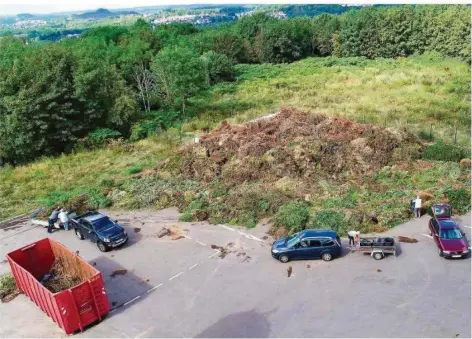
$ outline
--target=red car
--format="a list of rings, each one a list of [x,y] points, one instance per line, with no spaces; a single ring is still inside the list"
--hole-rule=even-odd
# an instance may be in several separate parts
[[[469,254],[469,246],[464,233],[458,226],[450,216],[450,213],[444,213],[444,208],[449,208],[442,203],[440,207],[442,213],[434,213],[434,215],[429,222],[430,233],[434,240],[438,248],[439,256],[447,258],[466,258]],[[439,211],[437,205],[433,205],[433,212]]]

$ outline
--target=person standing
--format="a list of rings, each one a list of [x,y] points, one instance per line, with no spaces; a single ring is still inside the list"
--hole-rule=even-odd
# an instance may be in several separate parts
[[[52,233],[52,229],[54,225],[54,224],[57,220],[60,212],[60,208],[58,207],[52,212],[48,220],[48,233]]]
[[[355,231],[349,231],[348,234],[349,242],[349,246],[354,245],[355,245],[355,238],[357,234],[357,232]]]
[[[61,209],[59,215],[58,214],[59,219],[63,226],[66,231],[70,230],[69,229],[69,225],[68,221],[67,212],[63,209]]]
[[[414,208],[415,216],[418,218],[422,217],[421,216],[422,201],[418,195],[415,200],[415,204]]]

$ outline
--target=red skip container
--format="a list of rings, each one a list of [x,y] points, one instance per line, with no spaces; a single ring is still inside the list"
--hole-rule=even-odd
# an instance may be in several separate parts
[[[87,325],[100,320],[109,312],[110,306],[101,272],[59,243],[46,238],[9,253],[7,257],[18,288],[32,300],[68,334],[84,329]],[[68,272],[80,277],[83,282],[69,289],[54,294],[39,282],[50,270],[56,257],[60,258]]]

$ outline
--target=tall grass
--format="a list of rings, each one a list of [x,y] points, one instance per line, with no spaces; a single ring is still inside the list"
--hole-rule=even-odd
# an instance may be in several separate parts
[[[44,158],[30,164],[14,168],[10,166],[0,169],[0,220],[10,216],[28,212],[35,208],[52,205],[78,194],[86,193],[95,196],[100,196],[100,191],[112,185],[118,185],[127,181],[136,173],[146,168],[155,166],[157,161],[169,155],[170,151],[173,147],[173,142],[165,142],[161,136],[159,141],[148,139],[135,143],[131,149],[121,146],[111,149],[103,149],[79,152],[75,154],[64,155],[54,158]]]
[[[468,65],[457,59],[441,58],[431,54],[396,60],[388,59],[367,60],[360,58],[309,58],[289,65],[237,65],[238,80],[236,84],[221,84],[214,87],[204,95],[194,99],[194,104],[199,113],[198,118],[186,124],[185,130],[195,130],[201,127],[213,127],[224,119],[242,122],[276,111],[282,106],[296,107],[312,111],[344,116],[362,122],[391,126],[408,126],[416,133],[426,129],[428,134],[431,128],[434,138],[453,143],[455,138],[455,129],[457,125],[457,144],[469,146],[470,134],[470,71]]]
[[[453,143],[457,128],[457,144],[470,148],[470,71],[467,65],[458,60],[438,58],[432,54],[395,60],[388,59],[368,60],[357,58],[311,58],[287,65],[237,65],[238,79],[237,83],[221,83],[190,101],[195,118],[183,124],[183,131],[200,133],[216,126],[224,119],[243,122],[278,111],[284,105],[335,115],[342,115],[362,122],[393,126],[407,126],[422,136],[433,139]],[[130,145],[119,144],[107,149],[79,152],[54,158],[44,158],[28,165],[0,168],[0,220],[35,208],[54,204],[76,194],[87,193],[97,201],[103,199],[102,191],[112,187],[127,187],[136,182],[132,177],[154,166],[159,160],[174,156],[173,152],[181,143],[192,138],[170,129],[166,134],[158,134]],[[372,179],[391,190],[407,192],[398,206],[399,196],[384,206],[381,213],[391,213],[389,225],[401,220],[404,216],[409,197],[417,189],[439,190],[444,186],[452,183],[459,188],[469,184],[458,180],[460,170],[457,164],[440,163],[432,168],[412,174],[400,172],[387,175],[382,172]],[[367,187],[365,192],[340,192],[312,202],[316,212],[319,208],[374,209],[372,203],[378,196],[370,194],[371,187]],[[243,199],[237,198],[229,205],[239,213],[231,216],[252,225],[257,217],[274,214],[276,210],[251,210],[256,204],[245,194]],[[220,206],[210,206],[214,210],[210,215],[215,220],[225,219],[230,211]],[[142,207],[141,200],[131,196],[123,206]],[[281,198],[270,208],[278,208],[287,201]],[[376,203],[382,204],[391,198],[381,195]],[[326,191],[337,192],[335,187],[329,186]],[[156,205],[155,196],[146,199]]]

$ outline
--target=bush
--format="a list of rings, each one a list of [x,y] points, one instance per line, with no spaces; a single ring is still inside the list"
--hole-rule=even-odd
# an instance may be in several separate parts
[[[11,300],[19,294],[19,291],[13,276],[11,273],[7,273],[0,276],[0,298],[3,302],[7,302]]]
[[[471,205],[471,192],[463,188],[459,189],[449,189],[444,192],[446,195],[449,202],[454,209],[458,211],[459,214],[463,214],[467,213],[470,209]]]
[[[299,231],[305,229],[307,223],[309,218],[309,213],[307,205],[304,203],[295,202],[291,202],[280,207],[275,217],[275,226],[283,226],[291,230],[295,231]]]
[[[423,159],[429,160],[448,161],[458,162],[462,159],[466,158],[470,158],[470,150],[456,145],[446,144],[442,141],[439,141],[434,144],[426,147],[421,155],[422,160]]]
[[[0,276],[0,295],[5,294],[9,294],[15,291],[17,287],[13,276],[11,273],[7,273]]]
[[[180,216],[179,220],[183,222],[189,222],[193,221],[193,217],[191,213],[189,212],[185,212]]]
[[[176,111],[170,110],[162,110],[158,111],[154,111],[147,114],[145,119],[135,124],[131,128],[130,141],[136,141],[147,138],[152,135],[168,129],[169,128],[174,126],[176,122],[179,118],[180,113]]]
[[[421,129],[418,133],[418,137],[423,140],[428,141],[434,141],[434,135],[433,135],[426,131],[422,130]]]
[[[225,81],[233,81],[235,78],[235,74],[232,63],[229,58],[225,55],[216,53],[213,51],[209,51],[202,56],[206,68],[207,78],[207,83],[210,85]]]
[[[136,174],[140,172],[144,169],[144,166],[140,165],[133,165],[133,166],[129,168],[127,172],[131,175]]]
[[[108,128],[104,128],[102,129],[98,129],[88,134],[88,135],[84,141],[84,145],[89,148],[97,148],[104,147],[107,141],[121,137],[121,133],[117,131]]]
[[[339,233],[340,232],[345,231],[346,224],[344,220],[344,212],[338,212],[331,210],[324,210],[317,213],[315,217],[313,222],[312,227],[316,229],[330,229],[335,231]]]

